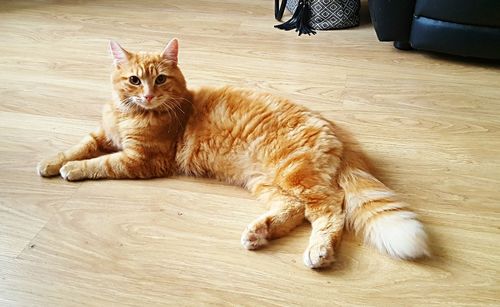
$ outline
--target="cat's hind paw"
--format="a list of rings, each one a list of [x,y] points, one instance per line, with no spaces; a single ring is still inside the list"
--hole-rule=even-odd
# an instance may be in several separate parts
[[[70,181],[76,181],[86,179],[85,172],[84,174],[83,167],[83,162],[79,161],[72,161],[65,164],[60,168],[59,172],[64,179]]]
[[[249,250],[252,250],[260,248],[268,243],[267,239],[268,232],[267,225],[263,224],[254,225],[256,224],[250,224],[244,231],[241,238],[241,242],[244,247]]]
[[[329,266],[335,261],[333,247],[321,243],[317,243],[308,247],[304,253],[303,258],[304,264],[308,267],[313,269],[324,268]]]

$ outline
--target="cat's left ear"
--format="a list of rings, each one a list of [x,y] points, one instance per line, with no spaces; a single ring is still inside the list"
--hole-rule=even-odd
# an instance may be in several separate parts
[[[161,57],[165,59],[173,62],[177,65],[178,59],[179,43],[177,38],[173,38],[167,45],[161,54]]]
[[[119,66],[119,65],[128,61],[130,55],[128,51],[121,47],[118,43],[114,41],[110,41],[109,44],[109,48],[110,52],[113,57],[115,66]]]

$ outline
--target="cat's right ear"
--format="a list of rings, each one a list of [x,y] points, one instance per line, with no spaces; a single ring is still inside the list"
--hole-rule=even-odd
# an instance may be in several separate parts
[[[177,64],[178,60],[179,44],[178,40],[177,38],[173,38],[167,45],[161,54],[161,57],[174,63]]]
[[[121,64],[126,63],[128,60],[130,55],[128,51],[121,47],[118,43],[114,41],[110,41],[109,44],[109,50],[112,56],[114,61],[114,65],[117,67]]]

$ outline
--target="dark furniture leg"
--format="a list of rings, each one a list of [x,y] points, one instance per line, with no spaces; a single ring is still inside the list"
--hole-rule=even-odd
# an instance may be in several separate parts
[[[409,42],[405,41],[394,41],[394,47],[401,50],[411,50],[413,49]]]

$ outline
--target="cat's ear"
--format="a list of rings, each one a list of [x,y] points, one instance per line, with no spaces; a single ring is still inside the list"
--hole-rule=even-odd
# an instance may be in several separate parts
[[[179,44],[177,38],[173,38],[167,45],[161,54],[162,58],[173,62],[177,65],[178,59]]]
[[[130,55],[128,51],[127,51],[114,41],[110,41],[109,44],[109,49],[112,56],[113,57],[115,66],[119,66],[120,64],[125,63],[128,61]]]

